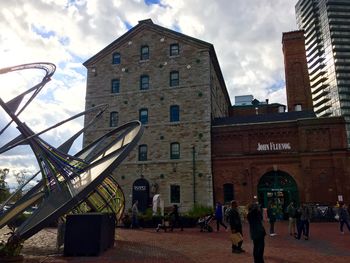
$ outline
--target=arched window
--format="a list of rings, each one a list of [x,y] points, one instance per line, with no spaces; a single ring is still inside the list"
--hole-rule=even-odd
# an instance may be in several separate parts
[[[179,117],[179,106],[177,105],[171,105],[170,108],[170,122],[178,122],[180,120]]]
[[[149,58],[149,49],[148,45],[143,45],[142,47],[141,45],[140,59],[143,60],[148,60]]]
[[[118,79],[113,79],[111,82],[111,92],[114,93],[119,93],[120,85],[120,80]]]
[[[177,71],[173,71],[171,72],[170,73],[170,84],[169,82],[170,87],[177,86],[179,85],[179,72]]]
[[[148,90],[149,88],[149,76],[147,75],[141,75],[140,78],[140,90]]]
[[[145,109],[140,109],[139,112],[139,121],[143,124],[147,124],[148,122],[148,109],[143,108]]]
[[[171,142],[170,149],[170,158],[173,159],[179,159],[180,157],[180,144],[176,142],[172,143]]]
[[[234,200],[234,188],[233,184],[229,183],[227,183],[223,185],[223,189],[224,203],[230,202],[230,201]]]
[[[114,111],[115,112],[111,112],[110,115],[110,127],[117,127],[118,125],[118,112]]]
[[[146,161],[147,159],[147,154],[148,148],[147,150],[147,145],[143,144],[144,145],[140,145],[139,148],[139,161]]]
[[[112,60],[112,64],[120,64],[121,62],[121,58],[120,53],[113,53]]]

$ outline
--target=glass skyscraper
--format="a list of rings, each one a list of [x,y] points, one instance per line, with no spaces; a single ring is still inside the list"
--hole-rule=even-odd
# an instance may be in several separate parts
[[[299,29],[304,30],[305,38],[305,44],[310,81],[314,111],[318,117],[327,116],[344,116],[347,123],[346,128],[347,132],[348,144],[350,144],[350,0],[299,0],[295,7],[297,24]]]

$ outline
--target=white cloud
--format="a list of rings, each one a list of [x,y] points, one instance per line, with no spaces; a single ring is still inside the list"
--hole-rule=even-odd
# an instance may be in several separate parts
[[[143,0],[35,0],[0,1],[0,52],[1,56],[0,67],[39,61],[47,61],[56,64],[57,70],[53,78],[21,117],[25,119],[39,131],[83,110],[85,97],[86,73],[82,63],[126,32],[129,26],[135,26],[139,20],[150,18],[157,24],[180,31],[193,37],[209,42],[214,45],[232,102],[234,102],[234,96],[251,94],[260,100],[268,99],[272,102],[286,102],[282,50],[281,42],[282,32],[296,30],[294,8],[296,1],[274,0],[221,0],[217,1],[201,0],[161,0],[159,4],[147,5]],[[1,97],[11,98],[21,90],[32,86],[41,76],[37,71],[28,73],[21,72],[10,76],[0,75],[0,80],[2,88]],[[61,136],[70,134],[70,127],[48,133],[48,138],[58,144]],[[0,167],[11,164],[24,165],[24,161],[10,162],[1,158]],[[77,129],[81,121],[74,121],[70,126]],[[0,129],[3,125],[4,116],[0,116]],[[13,128],[10,133],[14,134],[17,130]]]

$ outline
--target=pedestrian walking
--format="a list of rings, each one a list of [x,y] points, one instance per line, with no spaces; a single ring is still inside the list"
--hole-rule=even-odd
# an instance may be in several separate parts
[[[221,224],[225,229],[226,230],[227,230],[227,226],[223,223],[223,208],[220,202],[217,202],[216,205],[215,213],[215,217],[217,225],[217,233],[219,230]]]
[[[243,236],[241,219],[238,210],[238,204],[236,200],[232,200],[234,201],[231,201],[231,206],[227,211],[227,216],[230,226],[232,235],[233,234],[239,233],[242,237]],[[240,253],[245,252],[242,248],[243,241],[243,237],[242,240],[236,243],[232,242],[232,253]]]
[[[345,223],[350,233],[350,221],[349,223],[350,218],[348,208],[346,204],[344,203],[343,202],[340,206],[339,210],[339,214],[340,230],[341,233],[344,234],[343,228],[344,226]]]
[[[182,222],[178,211],[178,207],[175,203],[173,206],[172,212],[169,215],[170,219],[171,217],[171,222],[170,231],[173,231],[174,227],[177,226],[181,228],[181,231],[183,231],[183,229]]]
[[[253,241],[253,249],[254,263],[264,263],[264,259],[263,257],[264,253],[265,241],[266,232],[262,222],[263,218],[261,210],[259,205],[254,203],[249,206],[249,209],[247,217],[250,229],[250,236]]]
[[[131,227],[134,228],[139,228],[138,213],[139,215],[138,204],[138,200],[136,200],[133,205],[132,208],[132,223]]]
[[[309,207],[304,203],[303,203],[300,209],[300,214],[301,212],[300,219],[300,225],[298,229],[297,239],[299,239],[301,238],[301,234],[303,234],[305,240],[309,240],[309,230],[311,215],[311,211]]]
[[[276,235],[274,225],[275,227],[275,224],[277,217],[276,218],[277,213],[277,207],[273,201],[269,204],[267,211],[267,214],[269,219],[270,227],[270,236],[274,236]]]
[[[296,228],[296,211],[295,202],[293,201],[291,201],[287,208],[287,211],[289,219],[289,223],[288,227],[289,233],[291,236],[295,236],[297,235]]]

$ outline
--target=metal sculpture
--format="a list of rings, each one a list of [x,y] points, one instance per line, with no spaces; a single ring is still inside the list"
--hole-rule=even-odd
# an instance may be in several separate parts
[[[0,74],[9,73],[15,71],[29,69],[40,69],[46,72],[41,82],[6,103],[0,98],[0,105],[12,119],[0,131],[0,136],[14,122],[21,135],[0,147],[0,154],[8,151],[19,145],[29,145],[38,161],[40,171],[32,176],[26,184],[40,173],[43,178],[24,195],[7,211],[0,216],[0,228],[14,220],[26,209],[34,204],[39,204],[38,209],[16,229],[15,234],[18,239],[23,240],[30,237],[42,229],[49,223],[63,217],[69,213],[78,213],[90,211],[102,211],[113,212],[118,220],[124,211],[124,195],[115,179],[110,175],[113,171],[136,145],[143,132],[143,127],[139,121],[130,122],[114,129],[87,146],[73,156],[68,153],[74,141],[96,121],[106,109],[108,105],[102,105],[94,107],[76,115],[38,133],[35,133],[18,117],[51,78],[55,71],[55,65],[50,63],[31,63],[0,69]],[[40,135],[78,117],[95,113],[95,115],[87,125],[59,147],[55,148],[43,140]]]

